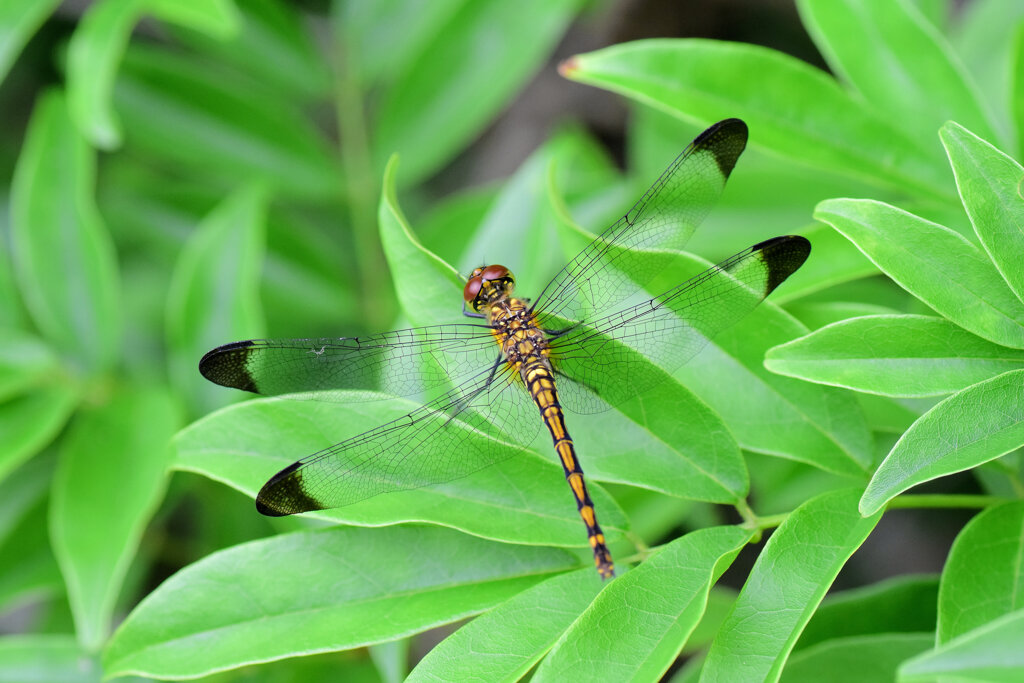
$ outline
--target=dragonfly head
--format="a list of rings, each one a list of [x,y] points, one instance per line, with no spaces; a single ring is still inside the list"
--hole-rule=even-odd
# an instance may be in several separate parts
[[[464,297],[466,304],[479,313],[489,304],[509,296],[514,288],[514,277],[507,267],[499,265],[491,265],[474,269],[467,282],[464,289]]]

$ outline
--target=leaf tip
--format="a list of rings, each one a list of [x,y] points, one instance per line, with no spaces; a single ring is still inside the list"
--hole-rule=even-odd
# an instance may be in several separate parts
[[[573,79],[575,75],[579,70],[580,66],[578,56],[573,56],[560,62],[557,68],[559,75],[568,79]]]

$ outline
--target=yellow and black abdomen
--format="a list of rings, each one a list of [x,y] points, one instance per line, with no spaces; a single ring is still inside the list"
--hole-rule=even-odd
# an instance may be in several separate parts
[[[565,476],[576,500],[579,513],[587,529],[589,543],[593,550],[596,567],[601,577],[606,579],[614,576],[614,565],[596,516],[575,451],[573,443],[566,429],[564,415],[558,400],[552,371],[545,358],[539,358],[522,364],[521,371],[526,386],[551,434],[555,449],[563,466]]]

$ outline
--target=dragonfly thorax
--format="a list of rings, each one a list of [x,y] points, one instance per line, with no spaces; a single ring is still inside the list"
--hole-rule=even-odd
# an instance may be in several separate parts
[[[474,312],[480,313],[491,305],[509,297],[513,291],[515,282],[514,277],[507,267],[499,265],[492,265],[484,267],[479,267],[473,270],[464,289],[464,300]]]

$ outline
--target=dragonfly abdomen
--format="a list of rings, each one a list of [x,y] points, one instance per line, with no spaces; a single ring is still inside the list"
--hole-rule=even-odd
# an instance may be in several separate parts
[[[585,483],[583,473],[576,455],[574,445],[565,425],[564,414],[558,401],[552,370],[545,358],[539,358],[521,366],[521,373],[532,398],[538,407],[542,418],[552,436],[554,447],[561,461],[566,478],[576,500],[579,513],[587,529],[589,543],[593,551],[596,568],[603,579],[614,577],[614,565],[602,531],[596,519],[596,514]]]

